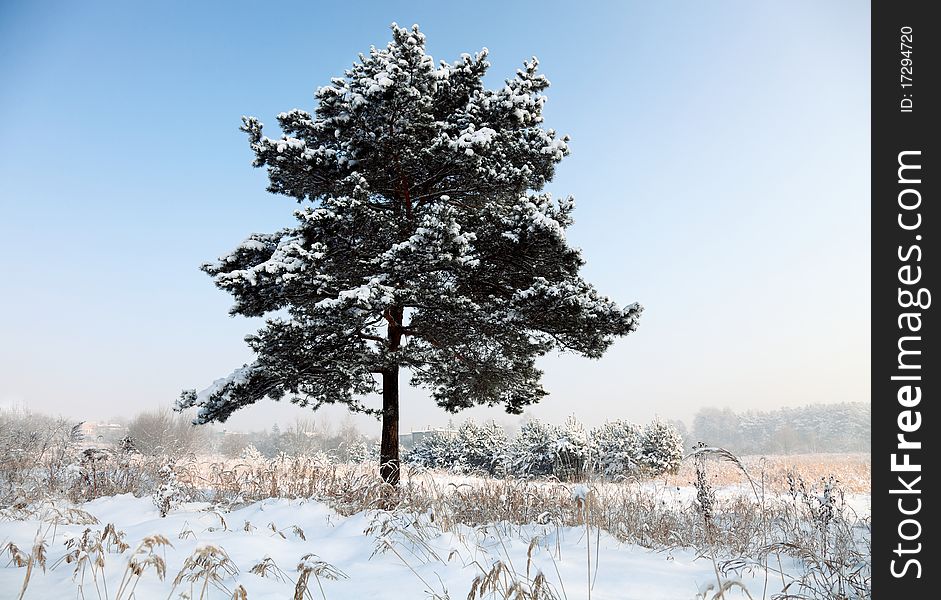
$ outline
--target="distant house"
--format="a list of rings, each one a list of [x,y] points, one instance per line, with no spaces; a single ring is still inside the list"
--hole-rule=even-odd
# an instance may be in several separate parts
[[[399,444],[406,448],[412,448],[420,442],[427,436],[432,434],[436,434],[448,437],[454,437],[456,434],[456,430],[443,428],[434,428],[432,429],[428,429],[415,431],[405,434],[399,434]]]
[[[117,445],[120,441],[127,433],[127,427],[119,423],[91,422],[85,421],[80,424],[80,430],[84,444],[88,446],[102,446]]]

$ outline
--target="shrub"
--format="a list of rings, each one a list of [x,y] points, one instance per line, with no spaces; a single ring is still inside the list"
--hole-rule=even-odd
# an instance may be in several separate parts
[[[562,426],[552,428],[553,474],[560,479],[565,480],[579,479],[588,473],[593,453],[592,443],[584,427],[573,417],[569,417]]]
[[[534,419],[524,424],[511,445],[509,451],[508,467],[511,474],[524,477],[548,476],[553,474],[555,462],[554,435],[553,426]]]
[[[601,475],[612,478],[622,478],[636,473],[641,468],[640,459],[643,449],[643,430],[639,425],[621,420],[616,420],[605,424],[593,430],[592,435],[596,457],[596,468]]]
[[[666,473],[675,473],[679,467],[683,457],[683,440],[676,428],[672,425],[659,420],[653,420],[644,430],[640,462],[647,471],[655,475]]]

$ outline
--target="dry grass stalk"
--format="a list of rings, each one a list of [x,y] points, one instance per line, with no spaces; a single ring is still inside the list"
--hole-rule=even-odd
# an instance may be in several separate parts
[[[248,572],[264,578],[271,578],[279,582],[289,581],[294,582],[275,562],[270,556],[265,556],[262,560],[255,564]]]
[[[182,582],[190,582],[189,594],[192,599],[196,583],[202,582],[198,598],[201,600],[206,599],[210,584],[229,596],[233,593],[225,586],[224,581],[226,577],[233,577],[238,574],[238,569],[227,554],[221,547],[211,544],[199,544],[191,555],[185,560],[182,568],[174,579],[171,595]]]
[[[322,597],[326,600],[326,595],[323,588],[321,579],[336,580],[349,578],[346,574],[332,565],[323,561],[316,554],[307,554],[302,557],[297,567],[299,575],[295,587],[294,596],[294,600],[304,600],[305,596],[309,598],[311,597],[308,587],[309,577],[313,575],[317,583]]]
[[[127,591],[127,598],[133,597],[137,584],[147,568],[153,569],[161,581],[165,580],[166,570],[166,562],[165,557],[158,554],[156,549],[164,549],[173,546],[166,537],[158,534],[145,537],[140,543],[130,557],[117,592],[116,600],[121,600]]]

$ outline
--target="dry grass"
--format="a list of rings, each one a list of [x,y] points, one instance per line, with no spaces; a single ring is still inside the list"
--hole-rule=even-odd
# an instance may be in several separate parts
[[[839,480],[844,490],[849,493],[869,494],[871,489],[871,458],[870,454],[853,453],[849,454],[811,454],[768,456],[744,456],[739,459],[749,472],[764,472],[768,493],[784,493],[788,491],[787,477],[789,473],[796,473],[808,481],[816,481],[834,476]],[[726,487],[742,484],[741,470],[731,463],[724,462],[715,465],[710,471],[714,487]],[[677,473],[665,476],[663,480],[669,485],[682,486],[692,486],[695,480],[695,466],[686,460]]]
[[[204,600],[208,595],[210,586],[220,590],[229,597],[235,596],[237,591],[228,589],[224,581],[238,575],[238,570],[224,549],[217,545],[205,543],[198,545],[192,554],[185,560],[182,568],[174,579],[171,594],[182,584],[189,583],[188,598]]]

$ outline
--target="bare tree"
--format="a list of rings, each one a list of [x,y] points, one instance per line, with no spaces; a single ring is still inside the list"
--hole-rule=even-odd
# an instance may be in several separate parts
[[[194,452],[201,448],[205,440],[205,431],[192,425],[190,419],[183,415],[173,413],[168,409],[160,409],[141,413],[134,417],[128,425],[128,436],[136,449],[146,455],[173,455]]]

